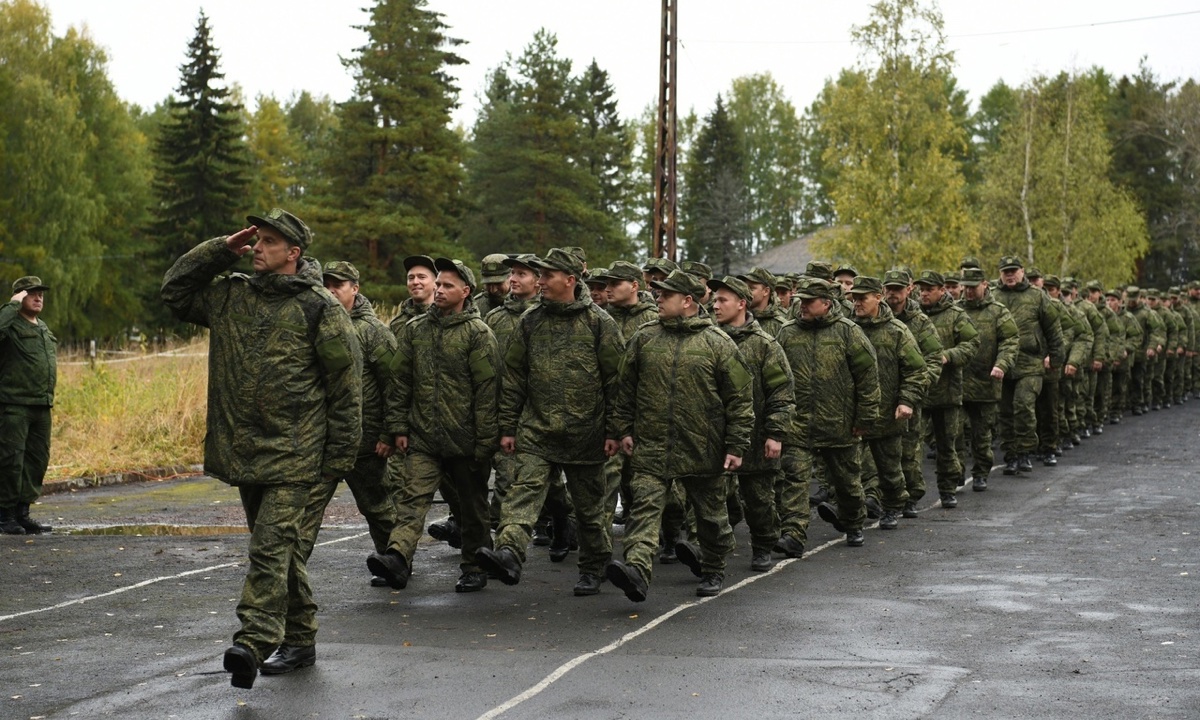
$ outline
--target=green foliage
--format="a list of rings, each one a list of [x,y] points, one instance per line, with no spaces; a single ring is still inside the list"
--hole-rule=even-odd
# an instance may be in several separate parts
[[[287,205],[291,207],[290,201],[293,197],[293,187],[299,182],[294,174],[299,162],[300,148],[291,134],[286,111],[274,97],[258,96],[256,111],[247,118],[247,139],[252,165],[246,208],[269,208]]]
[[[1108,286],[1133,279],[1136,263],[1148,247],[1145,222],[1132,196],[1109,180],[1111,150],[1104,121],[1104,99],[1097,76],[1061,75],[1054,78],[1037,77],[1018,91],[1018,116],[1001,131],[999,147],[984,160],[984,182],[980,190],[983,222],[990,232],[985,244],[1001,253],[1018,255],[1047,272],[1100,280]]]
[[[731,266],[751,254],[750,202],[745,180],[748,176],[747,157],[739,134],[720,94],[713,111],[702,123],[685,165],[686,191],[681,200],[680,237],[685,239],[686,259],[705,262],[721,275],[728,274]]]
[[[899,263],[918,268],[946,268],[977,249],[977,230],[967,205],[961,162],[966,152],[965,112],[950,80],[951,55],[945,51],[941,17],[936,8],[925,7],[916,0],[885,0],[874,5],[870,22],[851,31],[869,64],[856,75],[843,76],[844,82],[829,87],[818,113],[826,145],[822,158],[823,165],[837,168],[830,185],[838,222],[849,227],[849,232],[828,235],[814,247],[818,253],[854,263],[862,272],[879,273]]]
[[[460,229],[463,146],[460,136],[450,128],[451,111],[456,107],[458,90],[448,73],[449,68],[465,62],[452,50],[463,42],[447,36],[441,14],[427,9],[425,0],[378,0],[367,11],[371,20],[362,27],[369,41],[344,63],[357,82],[351,99],[340,106],[332,152],[325,156],[327,184],[317,190],[321,198],[309,221],[318,237],[317,253],[325,259],[347,259],[358,265],[370,297],[394,302],[402,298],[405,273],[401,260],[411,254],[460,255],[454,241]]]

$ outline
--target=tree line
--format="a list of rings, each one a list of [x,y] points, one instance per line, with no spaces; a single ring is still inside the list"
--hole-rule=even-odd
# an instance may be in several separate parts
[[[403,257],[422,251],[473,260],[489,253],[578,245],[594,266],[649,254],[656,108],[620,109],[609,75],[595,60],[580,69],[560,53],[554,33],[544,29],[490,70],[483,105],[470,129],[452,125],[459,94],[451,75],[462,41],[423,0],[377,0],[364,11],[365,44],[341,62],[356,84],[345,102],[303,91],[283,100],[265,94],[249,102],[224,74],[209,19],[201,12],[174,93],[150,110],[121,101],[107,76],[105,52],[76,28],[54,36],[49,12],[33,0],[2,0],[0,9],[0,276],[38,274],[55,288],[45,316],[64,339],[118,336],[134,325],[157,333],[178,331],[156,300],[162,272],[178,255],[202,240],[242,226],[244,214],[282,205],[306,219],[315,232],[314,256],[355,262],[373,299],[395,303],[405,297]],[[770,247],[808,236],[816,254],[875,274],[895,265],[950,269],[965,255],[1018,254],[1045,271],[1116,283],[1166,284],[1191,279],[1200,209],[1199,89],[1194,81],[1164,81],[1145,62],[1133,77],[1114,78],[1100,67],[1033,77],[1014,87],[1001,80],[974,104],[957,84],[937,9],[922,0],[882,0],[851,33],[863,59],[831,78],[810,105],[798,110],[769,72],[736,78],[704,114],[690,110],[679,119],[680,258],[704,261],[720,272]]]

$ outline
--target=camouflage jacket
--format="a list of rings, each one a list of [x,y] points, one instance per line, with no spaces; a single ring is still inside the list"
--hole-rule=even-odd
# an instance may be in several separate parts
[[[724,471],[724,458],[728,454],[744,458],[748,452],[754,424],[753,377],[734,342],[706,316],[659,319],[640,327],[628,341],[621,362],[618,398],[614,414],[617,437],[632,437],[635,443],[631,463],[633,470],[664,478],[721,475]]]
[[[1186,344],[1186,327],[1180,315],[1164,305],[1160,304],[1157,311],[1164,322],[1167,340],[1164,344],[1164,350],[1172,353],[1178,348]]]
[[[1112,310],[1104,302],[1102,297],[1097,307],[1100,316],[1103,320],[1106,328],[1106,341],[1101,349],[1098,345],[1095,358],[1104,363],[1105,367],[1110,369],[1113,365],[1122,361],[1124,357],[1125,335],[1125,329],[1124,324]]]
[[[1197,318],[1195,309],[1189,303],[1181,303],[1174,308],[1175,312],[1181,316],[1185,323],[1186,329],[1186,341],[1184,344],[1185,349],[1189,351],[1195,351],[1197,346]]]
[[[489,313],[498,308],[503,306],[509,296],[506,294],[497,298],[497,297],[489,295],[486,291],[482,290],[473,295],[471,298],[481,317],[486,317]]]
[[[764,454],[766,440],[771,439],[784,443],[788,440],[794,403],[792,373],[780,345],[747,313],[749,322],[739,327],[724,325],[719,326],[735,343],[753,377],[754,408],[755,420],[749,447],[738,472],[749,473],[770,471],[780,468],[780,459],[767,459]]]
[[[1145,305],[1140,305],[1132,313],[1142,329],[1142,342],[1139,354],[1139,363],[1145,360],[1147,350],[1155,350],[1156,355],[1160,347],[1165,349],[1167,342],[1166,329],[1162,318],[1154,311]]]
[[[1006,380],[1045,374],[1044,359],[1050,356],[1052,367],[1061,368],[1065,355],[1062,326],[1047,294],[1040,289],[1030,285],[1026,279],[1011,288],[1001,285],[994,298],[1008,309],[1017,325],[1019,333],[1019,351],[1012,371],[1006,375]]]
[[[918,403],[923,407],[928,389],[939,381],[942,370],[941,358],[942,354],[942,345],[937,330],[930,319],[921,310],[919,304],[910,298],[902,312],[894,315],[896,319],[904,323],[916,341],[925,361],[926,380],[924,384],[926,390]]]
[[[609,313],[617,323],[624,343],[643,325],[658,318],[657,304],[652,300],[647,300],[640,297],[638,302],[629,306],[617,306],[610,304],[607,309]]]
[[[431,305],[417,305],[412,298],[408,298],[402,303],[396,316],[391,319],[388,324],[389,329],[394,336],[398,337],[402,327],[411,320],[427,312]]]
[[[888,306],[881,302],[877,315],[873,318],[855,317],[855,321],[865,334],[875,351],[878,371],[880,392],[879,421],[867,430],[866,437],[870,438],[891,436],[904,433],[908,428],[908,421],[895,419],[895,411],[899,405],[905,405],[915,410],[920,407],[927,390],[928,375],[925,366],[925,360],[911,332],[902,322],[896,319]]]
[[[782,325],[789,320],[788,312],[781,307],[773,299],[764,310],[757,311],[753,311],[753,315],[762,330],[772,337],[777,336],[779,330]]]
[[[1084,319],[1088,324],[1092,335],[1092,342],[1089,356],[1086,363],[1083,367],[1087,372],[1092,372],[1091,363],[1096,360],[1106,362],[1109,341],[1108,334],[1108,326],[1100,312],[1093,303],[1087,300],[1080,299],[1072,304],[1082,315]]]
[[[945,293],[939,302],[931,306],[921,306],[937,330],[942,347],[942,355],[947,361],[943,363],[939,380],[928,389],[924,406],[931,407],[961,406],[963,398],[963,369],[969,365],[978,351],[980,344],[979,333],[963,308],[954,303],[949,293]]]
[[[540,297],[536,295],[529,299],[523,300],[509,295],[503,304],[487,313],[484,319],[496,338],[502,358],[506,350],[508,342],[522,315],[540,301]]]
[[[386,422],[387,387],[391,377],[390,365],[396,351],[396,341],[394,335],[376,315],[370,301],[360,293],[355,298],[350,314],[359,342],[363,358],[362,395],[363,413],[363,435],[359,451],[360,455],[374,454],[376,443],[382,441],[390,446],[395,438],[388,433]]]
[[[979,332],[980,348],[963,372],[963,402],[1000,402],[1003,382],[991,377],[992,367],[999,367],[1008,376],[1016,361],[1019,345],[1019,332],[1015,321],[1009,311],[989,294],[982,301],[963,300],[962,306]]]
[[[1145,361],[1145,351],[1143,346],[1144,330],[1137,316],[1123,306],[1117,317],[1123,322],[1125,333],[1125,349],[1127,354],[1125,364],[1128,368]]]
[[[1094,340],[1091,326],[1081,310],[1074,305],[1068,304],[1059,300],[1060,312],[1060,322],[1063,329],[1064,341],[1067,354],[1066,364],[1073,365],[1081,371],[1090,365]],[[1072,331],[1068,331],[1068,324],[1072,325]]]
[[[19,314],[20,302],[10,301],[0,307],[0,405],[8,404],[53,407],[57,379],[56,362],[57,340],[44,321],[38,319],[35,325]]]
[[[409,437],[409,449],[444,458],[471,458],[486,462],[499,446],[497,414],[501,360],[495,337],[469,299],[461,312],[444,317],[436,306],[404,325],[397,336],[397,350],[391,365],[393,380],[390,386],[388,428],[392,435]]]
[[[201,243],[177,260],[164,277],[160,296],[178,319],[210,329],[207,429],[204,450],[205,472],[233,485],[310,484],[346,475],[353,467],[362,438],[362,354],[350,317],[323,286],[319,264],[302,256],[295,275],[259,274],[252,277],[238,273],[213,281],[240,258],[225,245],[225,238],[218,238]]]
[[[799,446],[807,448],[844,447],[857,444],[854,429],[866,430],[878,425],[880,413],[880,387],[875,351],[862,329],[839,311],[831,311],[829,315],[813,321],[795,320],[784,325],[777,338],[791,366],[795,383],[796,408],[793,417],[793,434]]]
[[[521,316],[508,342],[504,356],[504,375],[499,419],[502,437],[514,436],[518,451],[533,454],[555,463],[588,464],[604,462],[604,440],[617,438],[612,416],[622,344],[619,328],[610,316],[588,299],[564,303],[544,300]]]

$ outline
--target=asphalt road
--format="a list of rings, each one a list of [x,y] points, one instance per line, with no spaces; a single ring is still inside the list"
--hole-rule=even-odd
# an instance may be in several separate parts
[[[742,525],[725,592],[702,602],[694,596],[695,580],[683,566],[658,566],[647,603],[633,604],[608,584],[598,597],[573,598],[574,561],[553,565],[541,548],[533,548],[522,584],[510,588],[494,582],[482,593],[456,596],[457,558],[447,546],[429,542],[418,551],[414,576],[406,591],[368,588],[364,560],[371,546],[347,492],[338,493],[309,567],[321,609],[318,665],[286,676],[260,677],[252,690],[232,689],[220,663],[235,625],[246,541],[236,493],[209,479],[176,480],[49,496],[34,511],[59,531],[44,537],[0,537],[0,718],[690,718],[1200,718],[1200,601],[1197,589],[1200,530],[1200,401],[1123,422],[1066,454],[1059,466],[1012,479],[996,473],[987,493],[962,492],[958,509],[943,510],[926,497],[921,515],[891,533],[869,528],[865,548],[848,548],[823,521],[813,518],[809,554],[761,576],[748,572],[749,544]],[[66,534],[70,530],[141,526],[142,535]],[[191,525],[190,535],[151,536],[155,524]]]

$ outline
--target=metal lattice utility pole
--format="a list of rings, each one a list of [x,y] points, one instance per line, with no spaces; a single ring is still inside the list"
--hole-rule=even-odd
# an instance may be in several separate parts
[[[662,27],[660,61],[660,87],[656,142],[656,158],[653,181],[655,186],[653,256],[676,260],[677,203],[676,160],[677,155],[676,136],[677,117],[676,112],[677,80],[677,0],[662,0]]]

